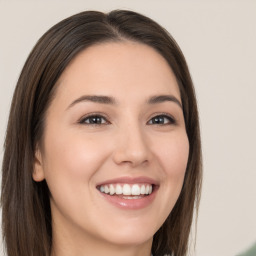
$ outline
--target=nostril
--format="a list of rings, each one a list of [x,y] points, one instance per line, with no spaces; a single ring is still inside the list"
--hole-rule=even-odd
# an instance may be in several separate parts
[[[127,165],[127,164],[132,166],[145,165],[149,162],[149,154],[146,152],[127,151],[129,149],[117,152],[114,153],[113,158],[114,162],[119,165]]]

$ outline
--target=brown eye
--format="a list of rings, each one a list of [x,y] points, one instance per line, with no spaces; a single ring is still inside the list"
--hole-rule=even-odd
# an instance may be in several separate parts
[[[93,116],[88,116],[84,118],[79,122],[80,124],[93,125],[104,125],[109,123],[103,116],[97,115],[91,115]]]
[[[165,125],[175,124],[175,122],[174,118],[171,117],[166,115],[160,115],[153,117],[148,123],[148,124]]]

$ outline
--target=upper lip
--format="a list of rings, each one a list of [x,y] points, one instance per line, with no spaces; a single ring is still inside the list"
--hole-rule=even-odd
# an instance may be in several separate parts
[[[131,184],[146,183],[154,185],[158,185],[156,180],[153,179],[149,177],[143,176],[135,177],[131,177],[125,176],[127,177],[122,177],[106,180],[96,185],[99,186],[109,184],[113,184],[120,183]]]

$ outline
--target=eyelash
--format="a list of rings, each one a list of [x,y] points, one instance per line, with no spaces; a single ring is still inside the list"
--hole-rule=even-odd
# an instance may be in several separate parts
[[[160,113],[162,114],[159,114],[151,118],[149,122],[153,121],[151,120],[154,119],[158,118],[158,122],[160,117],[162,120],[167,119],[168,123],[159,124],[157,123],[151,123],[151,125],[175,125],[176,123],[176,119],[175,121],[174,117],[169,114],[165,113]]]
[[[104,115],[95,113],[96,114],[91,114],[82,118],[79,122],[79,124],[90,125],[97,126],[110,124],[110,123]],[[174,125],[176,124],[176,120],[169,114],[165,113],[161,113],[151,118],[147,123],[148,125],[150,121],[151,122],[150,125],[158,125],[162,126],[167,125]],[[101,120],[104,119],[104,123],[98,123],[99,120],[103,121]],[[158,123],[156,122],[164,121],[164,123]],[[152,122],[153,119],[155,119],[155,123]],[[91,124],[90,121],[94,120],[93,121]],[[165,122],[166,120],[167,118],[167,123]],[[156,119],[157,117],[158,121]],[[89,123],[88,122],[86,123],[87,120]]]

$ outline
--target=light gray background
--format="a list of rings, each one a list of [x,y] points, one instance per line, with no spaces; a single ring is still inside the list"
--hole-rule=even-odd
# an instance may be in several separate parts
[[[140,12],[154,19],[166,28],[176,39],[183,51],[188,63],[194,82],[198,98],[201,122],[204,162],[204,174],[203,191],[197,231],[197,242],[195,250],[191,249],[191,255],[206,256],[232,256],[244,250],[256,241],[256,159],[255,155],[256,135],[256,101],[256,1],[227,1],[151,0],[115,0],[99,1],[95,0],[45,1],[40,0],[28,1],[21,1],[0,0],[0,139],[1,149],[0,160],[1,164],[3,152],[2,148],[12,94],[20,71],[28,54],[40,36],[54,24],[70,15],[89,9],[105,11],[120,8],[128,9]]]

